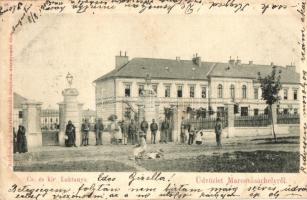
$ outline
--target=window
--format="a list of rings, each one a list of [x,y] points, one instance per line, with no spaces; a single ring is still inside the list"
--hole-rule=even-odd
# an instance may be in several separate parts
[[[220,83],[218,86],[218,98],[223,98],[223,87]]]
[[[125,97],[130,97],[131,95],[131,85],[129,84],[125,84]]]
[[[177,97],[180,98],[181,98],[183,93],[183,89],[181,88],[183,88],[180,84],[177,88]]]
[[[294,114],[298,114],[298,109],[296,108],[294,108],[293,111]]]
[[[171,89],[170,85],[166,85],[168,86],[165,86],[165,97],[170,97],[170,93]]]
[[[283,90],[284,94],[284,100],[287,100],[288,98],[288,90],[286,89]]]
[[[47,123],[47,118],[45,118],[45,123]]]
[[[230,95],[231,99],[235,99],[235,86],[232,84],[230,87]]]
[[[254,88],[254,99],[258,99],[258,88]]]
[[[157,89],[158,85],[152,85],[152,88],[155,94],[156,97],[157,95]]]
[[[248,116],[248,107],[241,107],[241,116]]]
[[[298,98],[298,90],[294,89],[296,90],[293,90],[293,100],[297,100]]]
[[[267,115],[269,114],[269,108],[267,106],[264,110],[264,114]]]
[[[245,99],[247,98],[247,89],[246,85],[243,85],[242,88],[242,98]]]
[[[21,111],[19,111],[18,114],[19,119],[23,118],[23,112]]]
[[[285,115],[289,114],[289,110],[286,108],[284,109],[283,110],[283,114]]]
[[[217,107],[217,117],[224,117],[225,115],[224,107]]]
[[[190,97],[193,98],[194,98],[195,94],[195,87],[194,86],[190,86]]]
[[[204,98],[206,98],[207,95],[206,94],[207,92],[206,87],[202,87],[201,93],[201,97]]]
[[[143,96],[144,94],[144,85],[139,85],[138,92],[139,96]]]
[[[50,118],[50,123],[52,123],[52,118]]]
[[[58,123],[58,118],[56,118],[56,123]]]
[[[259,112],[259,109],[254,109],[254,116],[258,116]]]

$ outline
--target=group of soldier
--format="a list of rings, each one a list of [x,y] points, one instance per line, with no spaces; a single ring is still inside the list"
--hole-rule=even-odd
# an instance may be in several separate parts
[[[139,142],[142,135],[146,141],[149,130],[151,135],[151,143],[156,145],[157,141],[157,133],[159,129],[159,126],[154,118],[149,126],[149,124],[144,117],[143,120],[139,123],[134,120],[135,119],[118,121],[115,119],[109,124],[108,129],[110,133],[111,137],[111,144],[121,144],[126,145],[129,143],[133,145],[141,143]],[[67,147],[76,146],[75,142],[76,140],[76,129],[72,122],[68,121],[65,132],[65,144]],[[105,127],[101,118],[96,121],[94,126],[94,130],[96,141],[96,145],[103,145],[103,137],[102,137]],[[91,126],[87,118],[81,126],[81,131],[82,135],[81,146],[89,146],[89,133],[91,129]],[[161,134],[160,141],[162,143],[167,143],[169,136],[169,131],[170,127],[169,123],[166,118],[161,124],[160,129]]]
[[[182,144],[188,143],[186,144],[191,145],[195,142],[195,144],[199,145],[202,144],[202,138],[203,134],[202,130],[198,130],[193,123],[189,123],[184,120],[183,119],[181,125],[180,140]],[[214,130],[216,137],[216,142],[218,147],[220,147],[222,146],[221,142],[221,138],[222,132],[223,127],[221,119],[218,117],[216,120],[215,127],[214,125]]]

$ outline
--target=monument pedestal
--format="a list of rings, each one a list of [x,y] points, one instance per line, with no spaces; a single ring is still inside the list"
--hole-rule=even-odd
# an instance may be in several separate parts
[[[40,123],[40,115],[41,107],[42,103],[30,100],[22,104],[23,106],[23,126],[25,127],[26,131],[27,142],[28,146],[28,150],[31,151],[33,148],[42,146],[42,135]]]
[[[82,115],[82,105],[84,104],[80,104],[77,100],[77,95],[78,97],[79,93],[76,88],[68,88],[63,90],[62,94],[64,98],[64,101],[58,104],[59,105],[60,115],[60,123],[59,144],[62,146],[66,145],[65,144],[65,132],[66,126],[69,120],[73,122],[71,123],[75,126],[76,130],[76,145],[79,146],[81,145],[81,138],[82,138],[80,129],[81,125]]]

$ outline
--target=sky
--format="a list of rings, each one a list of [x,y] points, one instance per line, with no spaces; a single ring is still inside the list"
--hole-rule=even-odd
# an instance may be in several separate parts
[[[26,98],[43,102],[43,108],[49,107],[58,108],[57,103],[62,101],[63,97],[61,92],[68,86],[65,77],[69,71],[74,77],[73,87],[77,88],[80,94],[78,100],[84,104],[84,108],[95,109],[95,93],[93,81],[108,72],[114,69],[115,57],[120,51],[126,51],[130,59],[134,57],[166,58],[174,59],[178,56],[182,59],[191,59],[194,53],[198,53],[204,61],[227,62],[230,56],[241,59],[243,63],[248,63],[249,59],[258,64],[269,64],[273,62],[279,65],[287,65],[293,62],[298,62],[299,48],[298,44],[300,32],[296,18],[285,15],[258,15],[252,14],[243,15],[215,15],[211,14],[199,15],[139,15],[117,14],[73,15],[66,14],[42,16],[36,24],[30,24],[24,27],[13,36],[13,90]]]

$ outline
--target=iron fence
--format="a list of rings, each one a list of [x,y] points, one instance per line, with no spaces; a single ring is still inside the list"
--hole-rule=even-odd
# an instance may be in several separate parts
[[[299,124],[300,122],[299,114],[292,114],[288,113],[288,114],[279,113],[277,116],[277,124]]]
[[[271,121],[269,115],[265,114],[259,114],[261,115],[247,116],[235,116],[234,123],[234,127],[263,127],[267,126],[271,124]]]
[[[205,117],[193,118],[184,120],[184,123],[189,124],[194,127],[198,130],[205,129],[205,130],[210,129],[214,129],[216,124],[217,116],[215,115],[208,116],[207,114],[207,117]],[[227,116],[227,113],[223,113],[225,114],[221,114],[219,118],[220,118],[224,129],[226,127],[228,126]]]

